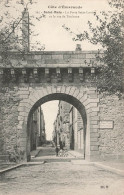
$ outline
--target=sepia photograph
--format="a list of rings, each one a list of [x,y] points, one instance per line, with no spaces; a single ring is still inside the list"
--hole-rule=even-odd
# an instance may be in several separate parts
[[[0,0],[0,195],[124,195],[124,60],[124,1],[122,0]]]

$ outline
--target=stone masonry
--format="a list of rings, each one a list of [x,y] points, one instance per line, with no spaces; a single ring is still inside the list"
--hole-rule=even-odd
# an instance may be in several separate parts
[[[85,155],[87,159],[94,160],[107,159],[112,157],[116,159],[119,158],[123,159],[123,148],[124,150],[123,141],[123,128],[124,124],[122,112],[123,110],[123,102],[116,97],[106,96],[102,96],[97,93],[96,88],[92,87],[85,87],[81,84],[71,83],[67,82],[66,85],[62,83],[24,83],[16,84],[8,83],[7,88],[3,83],[0,92],[1,99],[0,97],[2,121],[0,119],[0,132],[2,144],[1,150],[1,154],[12,155],[13,153],[19,156],[18,158],[21,160],[26,160],[28,155],[30,155],[30,148],[27,146],[30,140],[29,133],[30,129],[29,128],[28,123],[30,116],[38,106],[47,101],[58,99],[59,100],[63,100],[68,102],[75,106],[79,111],[81,115],[85,125],[84,131],[86,132],[85,142]],[[113,127],[106,128],[108,127],[104,123],[103,130],[100,126],[102,121],[107,122],[112,121]]]

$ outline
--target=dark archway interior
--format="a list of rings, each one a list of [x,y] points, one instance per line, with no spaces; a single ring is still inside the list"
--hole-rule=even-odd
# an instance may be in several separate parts
[[[38,100],[33,106],[30,111],[28,116],[27,127],[27,136],[31,135],[30,134],[30,120],[31,116],[36,109],[41,105],[49,101],[56,100],[66,101],[68,103],[73,105],[80,113],[81,114],[84,126],[84,147],[86,144],[86,134],[87,122],[87,118],[85,108],[83,104],[77,99],[74,97],[73,96],[62,93],[55,93],[53,94],[47,95]],[[85,156],[85,147],[84,149],[84,158]]]

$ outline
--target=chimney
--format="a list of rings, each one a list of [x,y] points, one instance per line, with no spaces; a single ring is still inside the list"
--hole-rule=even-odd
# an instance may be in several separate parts
[[[26,7],[22,13],[22,43],[23,51],[28,52],[29,52],[29,13]]]
[[[82,51],[81,44],[77,44],[76,47],[76,51]]]

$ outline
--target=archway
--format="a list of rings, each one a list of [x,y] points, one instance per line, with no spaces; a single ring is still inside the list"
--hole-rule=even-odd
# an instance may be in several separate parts
[[[84,134],[83,138],[84,140],[83,139],[84,145],[84,159],[85,157],[86,143],[86,139],[87,123],[87,117],[85,108],[83,104],[76,98],[71,95],[66,94],[62,93],[52,93],[54,94],[50,94],[45,96],[40,99],[34,104],[30,110],[29,115],[28,113],[27,126],[27,159],[29,162],[30,158],[30,120],[32,115],[39,106],[49,101],[55,100],[59,100],[64,101],[72,105],[78,110],[81,115],[83,122],[84,131],[83,135]]]

